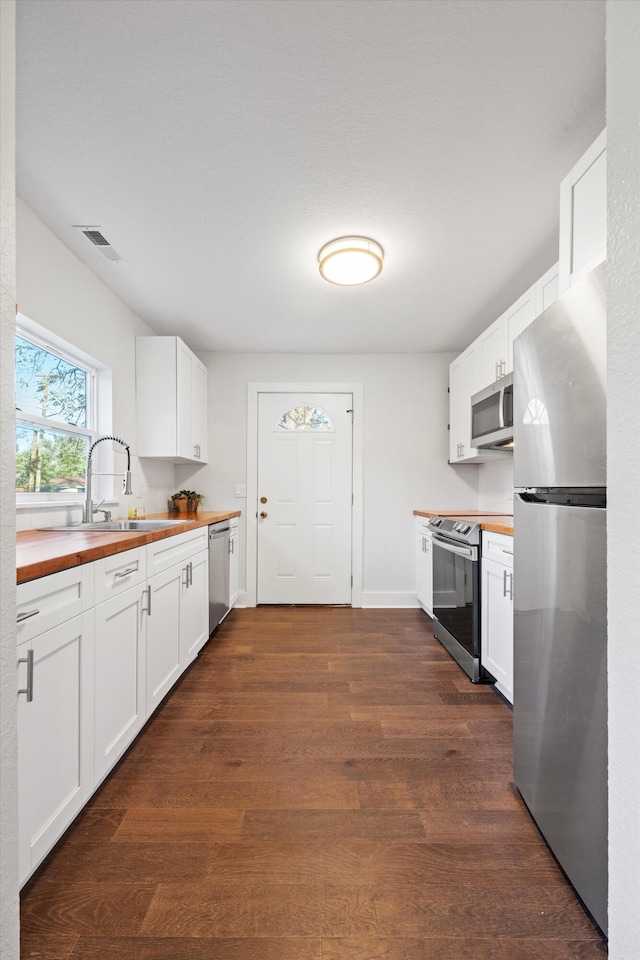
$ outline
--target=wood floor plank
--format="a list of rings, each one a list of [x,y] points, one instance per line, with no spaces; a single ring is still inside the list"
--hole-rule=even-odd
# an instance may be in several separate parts
[[[95,938],[81,937],[68,960],[322,960],[322,943],[319,938],[261,939],[226,939],[199,937],[169,938]]]
[[[469,810],[507,810],[524,811],[524,805],[514,784],[506,780],[482,781],[465,781],[453,783],[412,781],[407,780],[403,782],[363,780],[357,783],[360,805],[363,810],[403,809],[442,810],[464,809]]]
[[[121,779],[107,783],[94,802],[99,807],[148,807],[248,809],[330,809],[343,810],[360,808],[360,803],[357,783],[337,780],[260,781],[248,780],[237,782],[210,780],[201,781],[145,780],[138,781]]]
[[[173,843],[177,845],[184,843],[226,841],[240,838],[245,811],[190,807],[188,817],[182,808],[130,808],[113,837],[114,843],[125,841]]]
[[[345,936],[361,934],[377,934],[378,928],[373,895],[365,888],[335,887],[324,885],[289,886],[285,884],[252,884],[240,887],[208,883],[202,884],[160,884],[150,906],[141,931],[143,935],[169,937],[192,936],[236,938],[240,937],[259,938]]]
[[[88,883],[53,883],[41,882],[22,900],[21,917],[21,931],[26,940],[45,939],[72,935],[109,936],[137,936],[156,890],[156,884]]]
[[[216,845],[212,848],[208,870],[210,879],[230,883],[267,882],[276,876],[281,883],[300,884],[313,882],[342,883],[349,885],[394,884],[468,884],[476,890],[497,883],[509,883],[532,886],[544,884],[547,891],[553,887],[561,892],[567,887],[563,874],[546,848],[540,844],[505,843],[497,850],[494,844],[395,842],[349,839],[348,840],[260,840]]]
[[[78,843],[74,845],[65,845],[54,851],[43,868],[41,879],[46,882],[61,883],[155,883],[171,881],[187,881],[206,876],[212,848],[200,843],[176,843],[172,837],[168,842],[158,842]]]
[[[319,840],[327,841],[340,839],[347,839],[393,841],[412,840],[417,841],[425,839],[425,832],[419,815],[415,811],[378,812],[315,810],[308,811],[291,810],[287,811],[247,811],[242,830],[242,840],[272,841],[286,836],[291,841],[313,842]]]
[[[531,886],[499,885],[483,886],[479,896],[472,887],[424,884],[419,887],[395,884],[393,889],[376,889],[375,898],[380,934],[387,936],[445,937],[473,938],[481,928],[484,937],[534,940],[566,940],[580,930],[586,940],[593,932],[592,923],[568,886],[559,890],[555,885],[549,893],[543,884],[532,890]]]
[[[538,833],[514,785],[511,755],[511,709],[490,686],[474,686],[432,635],[431,623],[422,611],[285,608],[234,609],[22,893],[23,960],[299,960],[604,960],[607,946]]]
[[[445,939],[387,938],[352,937],[326,939],[322,940],[323,960],[451,960],[448,941]]]
[[[78,935],[54,937],[31,939],[21,934],[20,943],[20,960],[71,960],[72,951],[78,940]]]
[[[501,938],[475,939],[468,939],[454,940],[450,941],[450,960],[573,960],[568,945],[560,941],[539,939],[535,940],[515,940],[511,938],[507,940]]]

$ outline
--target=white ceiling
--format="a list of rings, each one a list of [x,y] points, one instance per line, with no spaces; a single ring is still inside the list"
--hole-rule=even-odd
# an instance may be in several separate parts
[[[178,333],[196,350],[318,352],[391,352],[461,349],[557,259],[559,182],[604,126],[604,0],[18,0],[18,192],[46,224],[158,333]],[[370,285],[345,289],[324,283],[317,270],[317,252],[329,239],[355,233],[371,236],[384,246],[383,274]],[[99,225],[124,260],[112,265],[71,227],[75,224]]]

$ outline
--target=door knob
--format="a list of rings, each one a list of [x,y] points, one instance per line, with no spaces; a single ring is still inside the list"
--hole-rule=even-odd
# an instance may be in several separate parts
[[[265,504],[267,503],[267,498],[263,496],[263,497],[260,498],[260,503]]]
[[[263,511],[260,514],[260,518],[264,519],[268,516],[267,512]]]

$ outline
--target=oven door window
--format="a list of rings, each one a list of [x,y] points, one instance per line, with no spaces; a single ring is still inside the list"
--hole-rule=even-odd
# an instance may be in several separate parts
[[[477,573],[477,562],[449,551],[433,539],[433,611],[438,620],[461,645],[473,656],[478,656],[477,625],[477,596],[478,592]]]

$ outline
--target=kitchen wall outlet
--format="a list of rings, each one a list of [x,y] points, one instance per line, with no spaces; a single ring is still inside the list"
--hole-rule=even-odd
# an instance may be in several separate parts
[[[246,484],[235,484],[235,498],[246,498]]]

